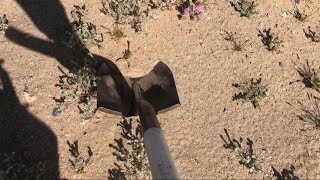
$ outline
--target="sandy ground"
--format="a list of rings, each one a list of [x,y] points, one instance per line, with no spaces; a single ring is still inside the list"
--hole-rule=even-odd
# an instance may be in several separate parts
[[[255,152],[259,152],[264,148],[273,158],[264,164],[274,166],[277,171],[294,166],[296,175],[301,179],[320,179],[320,132],[310,124],[298,120],[297,115],[299,108],[297,100],[305,102],[307,93],[316,94],[315,90],[304,88],[303,83],[288,83],[300,79],[293,62],[301,65],[307,60],[315,67],[319,67],[320,58],[319,43],[312,43],[304,35],[303,29],[319,25],[319,11],[304,22],[297,21],[291,14],[293,7],[289,0],[281,1],[272,0],[258,1],[258,14],[249,19],[240,16],[226,0],[208,1],[206,18],[200,21],[178,20],[176,10],[159,11],[153,19],[147,21],[147,34],[137,34],[129,27],[123,27],[126,37],[117,42],[113,40],[105,33],[104,49],[91,48],[92,52],[112,60],[121,56],[127,45],[127,39],[131,42],[132,57],[129,59],[131,66],[127,69],[126,62],[121,60],[116,63],[124,74],[137,75],[147,73],[159,61],[165,62],[173,72],[181,103],[179,108],[158,116],[172,153],[173,158],[181,178],[195,179],[216,178],[240,179],[249,178],[262,178],[257,174],[249,174],[244,166],[239,165],[234,154],[224,148],[220,135],[224,135],[225,127],[233,138],[249,138],[253,140]],[[80,125],[76,108],[70,108],[55,118],[51,114],[54,104],[53,97],[59,97],[59,89],[55,87],[61,74],[57,67],[65,69],[59,56],[50,56],[51,46],[44,46],[40,43],[34,45],[43,49],[41,52],[13,40],[1,33],[0,40],[0,58],[4,60],[2,67],[8,74],[21,104],[27,105],[27,111],[40,123],[45,124],[56,137],[60,177],[72,179],[81,178],[88,179],[106,178],[108,169],[113,167],[114,157],[109,146],[121,131],[116,125],[121,117],[98,112],[92,120]],[[245,78],[260,78],[267,84],[270,90],[269,96],[261,101],[261,110],[253,108],[250,103],[242,104],[231,99],[237,90],[231,86]],[[45,33],[39,29],[19,4],[13,0],[1,0],[0,5],[0,12],[7,14],[11,26],[47,42],[53,42]],[[70,155],[66,140],[73,141],[78,140],[80,153],[86,154],[86,147],[90,146],[93,152],[93,159],[82,174],[75,173],[68,162]],[[279,53],[266,51],[257,32],[265,28],[271,28],[284,42]],[[100,1],[85,1],[93,23],[112,28],[112,19],[99,13]],[[246,41],[243,52],[232,51],[232,45],[223,38],[223,30],[237,32],[238,39]],[[64,10],[68,16],[74,4],[81,4],[81,1],[71,1],[61,0]],[[318,1],[312,1],[305,12],[310,12],[320,5]],[[24,92],[28,87],[28,93],[37,99],[28,103]],[[41,1],[30,0],[29,7]],[[28,42],[29,36],[16,41]],[[49,18],[43,13],[42,20]],[[282,17],[286,11],[288,16]],[[299,54],[300,60],[296,59]]]

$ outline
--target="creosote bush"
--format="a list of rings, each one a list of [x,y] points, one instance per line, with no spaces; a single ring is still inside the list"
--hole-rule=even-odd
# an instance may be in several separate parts
[[[114,163],[116,167],[108,170],[109,175],[108,180],[116,180],[145,179],[150,179],[151,177],[149,165],[146,152],[144,146],[143,139],[140,122],[139,123],[138,119],[134,125],[134,120],[130,119],[123,118],[121,122],[117,124],[122,129],[121,138],[115,139],[115,143],[108,145],[116,151],[113,154],[116,158],[118,162]]]
[[[233,84],[234,87],[240,90],[241,91],[237,94],[233,96],[233,100],[239,100],[243,103],[250,102],[253,104],[254,108],[260,108],[259,101],[263,98],[267,97],[268,95],[269,90],[267,86],[268,85],[262,85],[261,82],[261,78],[258,79],[254,81],[252,78],[250,81],[242,82],[237,84]]]
[[[246,17],[248,18],[252,16],[253,14],[257,14],[256,7],[257,5],[255,1],[253,0],[252,1],[246,0],[233,0],[235,1],[230,1],[231,6],[233,6],[236,11],[240,13],[240,17]]]

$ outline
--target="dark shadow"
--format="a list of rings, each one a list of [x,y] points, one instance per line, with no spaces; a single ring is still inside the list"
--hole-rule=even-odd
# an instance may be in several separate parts
[[[300,180],[300,178],[298,176],[294,175],[294,172],[295,168],[292,164],[290,168],[291,169],[283,169],[280,174],[279,170],[278,172],[273,166],[272,168],[274,172],[274,177],[276,177],[276,180]]]
[[[75,64],[73,63],[81,63],[81,60],[87,52],[86,50],[80,52],[78,47],[73,49],[69,48],[64,44],[68,41],[70,35],[66,33],[73,33],[72,25],[70,23],[68,19],[63,6],[59,0],[15,0],[26,13],[36,26],[39,30],[47,36],[49,40],[44,40],[37,37],[33,36],[26,32],[23,32],[18,28],[10,26],[6,31],[5,36],[10,40],[20,45],[29,49],[57,59],[63,66],[70,70],[74,70]],[[76,62],[75,57],[79,58]]]
[[[50,179],[54,180],[59,179],[59,172],[58,165],[59,163],[57,147],[57,138],[50,128],[44,124],[30,113],[27,106],[20,103],[8,74],[2,66],[2,60],[0,60],[0,138],[0,179]]]

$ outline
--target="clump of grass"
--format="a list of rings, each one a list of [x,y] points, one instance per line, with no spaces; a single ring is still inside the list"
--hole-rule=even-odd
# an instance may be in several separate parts
[[[111,15],[116,21],[116,23],[121,24],[130,24],[133,29],[137,32],[139,32],[145,30],[145,21],[146,21],[149,16],[150,18],[153,9],[158,9],[166,5],[165,4],[164,2],[160,0],[129,0],[131,1],[125,0],[101,0],[102,6],[100,10],[102,13]]]
[[[88,145],[87,150],[88,154],[88,158],[86,159],[80,154],[79,150],[78,141],[74,141],[74,142],[72,145],[68,140],[67,143],[69,147],[69,151],[71,154],[71,158],[69,160],[70,164],[71,162],[72,167],[76,173],[82,173],[85,167],[86,167],[90,160],[93,155],[93,153],[90,147]]]
[[[4,30],[8,29],[9,26],[9,22],[7,18],[6,19],[6,14],[5,14],[1,17],[0,18],[0,31],[6,31]]]
[[[112,180],[116,180],[120,179],[122,180],[137,179],[150,179],[151,175],[148,161],[146,152],[144,146],[140,123],[137,119],[135,126],[132,119],[127,119],[123,118],[121,122],[117,124],[122,130],[121,137],[123,138],[115,139],[115,144],[108,145],[116,151],[113,154],[121,164],[116,162],[114,163],[116,167],[108,170],[109,175],[108,179]]]
[[[279,39],[278,35],[271,32],[271,31],[270,27],[269,29],[264,29],[261,33],[260,29],[259,32],[258,36],[262,38],[261,40],[263,44],[269,52],[270,51],[278,51],[280,46],[282,45],[283,41]]]
[[[272,168],[271,167],[264,171],[262,168],[262,163],[272,158],[268,155],[265,150],[258,154],[254,153],[253,148],[253,142],[251,139],[247,138],[245,144],[242,138],[239,139],[239,141],[235,139],[231,139],[231,138],[226,129],[224,129],[225,133],[226,133],[227,139],[225,139],[221,134],[220,136],[224,142],[225,143],[223,146],[224,148],[232,150],[232,152],[235,152],[237,160],[238,160],[239,164],[245,166],[248,170],[249,173],[253,173],[256,172],[260,174],[265,178],[272,178],[274,173]]]
[[[230,1],[231,6],[233,6],[236,11],[240,13],[240,17],[246,17],[248,18],[252,16],[253,15],[258,13],[256,9],[257,5],[255,1],[243,0],[233,0],[235,1]]]
[[[238,84],[234,84],[232,85],[241,91],[237,94],[236,93],[233,97],[233,100],[239,100],[243,103],[249,102],[253,104],[254,108],[260,108],[259,101],[263,98],[267,97],[268,95],[269,90],[267,86],[268,85],[262,85],[261,82],[261,78],[258,79],[254,81],[252,78],[250,81],[244,82]]]
[[[305,35],[309,40],[310,38],[312,42],[320,42],[320,36],[317,32],[313,31],[312,31],[310,26],[309,25],[307,29],[303,29]]]
[[[311,88],[317,91],[318,92],[320,92],[320,79],[319,72],[315,71],[315,69],[311,67],[308,61],[306,61],[306,64],[301,67],[298,67],[297,70],[299,74],[302,78],[302,80],[297,80],[302,82],[307,88]]]
[[[235,38],[236,33],[232,33],[227,31],[223,31],[225,32],[225,36],[224,39],[232,43],[233,47],[232,49],[236,51],[242,51],[243,49],[243,43],[242,43]]]
[[[65,73],[60,67],[59,69],[64,74],[60,77],[59,84],[55,85],[60,88],[61,92],[60,98],[55,100],[57,104],[56,108],[54,109],[53,114],[55,116],[62,111],[68,108],[76,100],[79,111],[80,117],[80,121],[83,122],[89,119],[93,116],[96,111],[96,98],[97,94],[96,75],[96,71],[91,63],[95,60],[86,58],[84,60],[84,66],[80,68],[75,70],[69,74]]]
[[[73,32],[68,32],[70,36],[70,38],[66,45],[70,47],[71,48],[76,48],[80,46],[80,47],[85,48],[82,46],[88,46],[95,45],[99,47],[100,48],[102,47],[101,43],[104,41],[102,33],[97,29],[96,25],[95,25],[89,21],[91,20],[88,18],[88,10],[87,10],[85,5],[81,6],[74,5],[74,10],[71,11],[71,14],[74,21],[72,24],[73,30]]]
[[[201,19],[205,17],[206,16],[205,5],[203,0],[181,0],[177,2],[177,7],[180,11],[182,15],[187,16],[189,16],[191,20],[197,19]],[[169,1],[167,0],[167,4],[174,3],[177,1]]]
[[[309,105],[305,105],[299,101],[297,102],[301,105],[302,109],[302,114],[298,116],[299,119],[305,122],[307,122],[315,125],[316,128],[320,128],[320,99],[317,97],[312,96],[311,94],[307,94],[307,97],[310,102],[310,104]]]
[[[107,33],[110,34],[111,38],[118,41],[120,39],[124,37],[126,37],[125,33],[124,33],[122,28],[117,25],[115,25],[112,30],[108,29],[106,30],[108,30]]]

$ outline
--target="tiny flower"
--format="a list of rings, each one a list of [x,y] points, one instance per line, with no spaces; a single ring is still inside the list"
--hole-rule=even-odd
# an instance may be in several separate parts
[[[184,15],[189,15],[191,11],[191,9],[192,8],[188,7],[184,9]]]
[[[196,6],[194,12],[198,15],[199,15],[203,17],[205,16],[205,9],[201,6]]]

